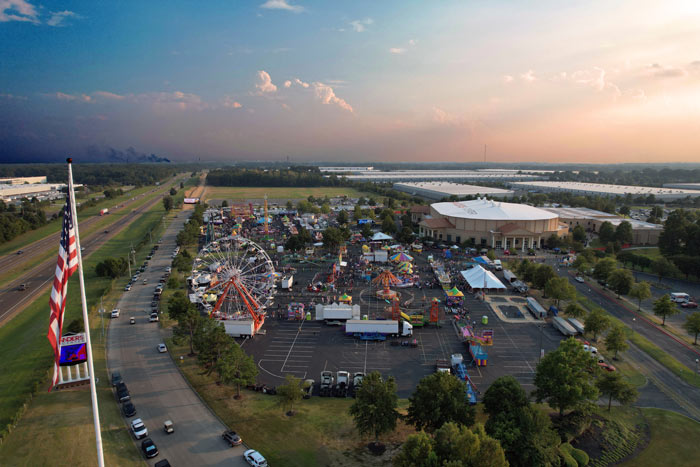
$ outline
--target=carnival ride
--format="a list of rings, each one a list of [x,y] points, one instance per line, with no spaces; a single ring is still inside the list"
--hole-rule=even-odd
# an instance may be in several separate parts
[[[272,304],[276,274],[272,261],[263,248],[249,239],[239,236],[228,236],[206,245],[194,260],[191,279],[192,294],[189,299],[208,311],[212,318],[224,320],[253,320],[255,333],[262,326],[265,316],[265,309]]]
[[[399,295],[389,287],[396,286],[403,282],[398,278],[388,269],[384,269],[378,276],[371,281],[372,285],[383,287],[375,292],[376,299],[385,300],[392,300]]]

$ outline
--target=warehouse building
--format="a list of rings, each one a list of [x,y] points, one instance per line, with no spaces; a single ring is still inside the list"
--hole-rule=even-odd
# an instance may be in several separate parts
[[[61,198],[66,195],[61,190],[65,188],[66,184],[36,184],[10,185],[4,185],[0,184],[0,200],[5,201],[11,201],[26,198],[31,198],[35,197],[41,200]]]
[[[4,178],[0,178],[0,184],[7,185],[12,185],[35,184],[43,184],[47,183],[47,176],[36,176],[34,177],[26,177]]]
[[[687,182],[685,183],[675,183],[663,184],[664,189],[665,188],[671,188],[683,190],[696,190],[700,191],[700,183],[693,183]]]
[[[527,182],[512,182],[510,187],[516,190],[544,192],[567,192],[582,195],[607,196],[609,197],[630,195],[636,197],[654,195],[656,199],[663,200],[672,200],[685,198],[689,196],[694,197],[700,196],[700,190],[671,188],[667,187],[662,188],[656,187],[632,186],[575,182],[541,181],[529,181]]]
[[[419,224],[419,232],[422,237],[430,237],[434,240],[459,243],[470,241],[476,245],[486,247],[524,250],[543,246],[547,238],[553,234],[561,236],[568,234],[568,225],[560,223],[557,214],[528,205],[501,202],[480,198],[471,201],[434,203],[430,205],[430,214],[425,216]]]
[[[442,181],[483,182],[502,182],[508,180],[533,180],[542,179],[542,176],[533,174],[504,171],[493,172],[487,171],[465,170],[400,170],[387,172],[375,170],[370,171],[356,172],[350,175],[344,175],[348,180],[359,181],[384,182],[395,182]]]
[[[512,196],[515,193],[511,190],[481,186],[461,184],[448,182],[406,182],[402,183],[396,183],[392,186],[395,190],[405,192],[412,195],[434,200],[438,200],[452,196],[460,198],[471,196],[486,196],[494,198],[504,198]]]

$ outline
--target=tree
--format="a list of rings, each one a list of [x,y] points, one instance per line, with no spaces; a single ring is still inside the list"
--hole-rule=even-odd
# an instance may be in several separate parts
[[[236,393],[235,398],[240,398],[240,391],[241,385],[250,385],[255,384],[258,372],[258,369],[253,359],[242,350],[239,345],[235,344],[229,347],[219,360],[217,364],[217,368],[221,381],[225,384],[233,384],[236,389]]]
[[[686,322],[683,324],[683,328],[690,334],[695,336],[694,345],[697,345],[698,338],[698,334],[700,334],[700,312],[695,311],[686,318]]]
[[[229,206],[229,204],[227,200],[222,200],[221,207],[224,208]]]
[[[493,249],[489,249],[486,256],[490,259],[489,260],[493,261],[496,259],[496,255],[494,250]]]
[[[614,324],[606,336],[605,340],[606,350],[614,352],[613,360],[617,360],[618,352],[622,352],[626,351],[629,347],[626,339],[626,335],[623,326],[618,324]]]
[[[663,277],[668,277],[677,274],[679,271],[677,267],[669,260],[665,257],[660,257],[652,263],[652,269],[657,275],[659,279],[660,284]]]
[[[348,221],[348,215],[346,211],[345,210],[341,210],[338,214],[337,219],[337,221],[339,225],[343,225],[347,223]]]
[[[615,259],[608,257],[602,259],[598,262],[594,268],[593,276],[598,280],[607,281],[608,277],[617,266],[617,263]]]
[[[397,240],[403,243],[409,243],[413,240],[414,234],[413,230],[409,227],[408,226],[404,226],[401,230],[396,236]]]
[[[658,316],[663,318],[662,326],[665,326],[665,322],[667,317],[678,313],[678,309],[675,303],[673,302],[668,294],[666,294],[653,302],[653,308],[654,314]]]
[[[556,276],[556,274],[551,266],[546,264],[539,264],[536,268],[533,275],[532,282],[534,287],[538,289],[544,289],[547,281]]]
[[[483,398],[484,411],[490,416],[494,416],[500,413],[514,413],[518,409],[529,405],[529,401],[527,395],[518,381],[512,375],[508,375],[497,378],[489,387],[485,392]]]
[[[622,221],[616,228],[614,237],[615,241],[621,244],[627,244],[632,243],[633,239],[633,231],[631,223],[627,221]]]
[[[166,212],[169,212],[174,206],[174,202],[172,197],[170,196],[165,196],[163,199],[164,210],[165,208]]]
[[[619,212],[622,215],[628,216],[630,213],[630,207],[626,205],[624,205],[620,207]]]
[[[573,236],[573,240],[581,243],[585,243],[586,239],[586,233],[584,228],[580,225],[576,225],[573,229],[572,232]]]
[[[587,313],[585,309],[579,304],[575,302],[571,302],[564,310],[567,315],[571,317],[576,319],[584,317]]]
[[[585,333],[593,333],[593,340],[596,341],[598,334],[603,332],[610,327],[610,319],[603,309],[599,308],[594,308],[588,315],[585,321]]]
[[[556,299],[556,306],[559,307],[560,300],[573,300],[576,296],[576,290],[566,277],[557,276],[549,279],[545,285],[545,294],[552,298]]]
[[[612,271],[608,277],[608,282],[611,289],[617,294],[618,299],[621,295],[629,293],[635,282],[632,274],[629,270],[623,269],[617,269]]]
[[[596,385],[600,394],[609,398],[608,405],[608,412],[611,408],[611,402],[614,399],[624,405],[628,405],[635,401],[638,396],[638,392],[631,384],[624,380],[621,374],[617,372],[606,372],[600,376],[596,383]]]
[[[370,223],[366,223],[362,225],[361,230],[362,236],[366,239],[370,239],[373,235],[373,231]]]
[[[396,392],[397,388],[395,380],[391,375],[385,382],[379,373],[375,371],[365,376],[359,389],[356,393],[356,398],[350,409],[350,413],[353,417],[356,428],[361,435],[373,435],[377,445],[380,435],[395,430],[398,414],[397,409],[398,399]]]
[[[172,196],[175,196],[177,193],[177,189],[173,187],[169,190],[169,194]],[[224,202],[226,202],[225,200]],[[223,207],[223,204],[222,205]]]
[[[297,378],[290,374],[287,374],[285,378],[285,383],[276,388],[278,397],[280,395],[280,404],[283,408],[288,410],[287,415],[293,415],[293,406],[302,399],[301,379]]]
[[[286,210],[288,211],[292,211],[294,208],[294,206],[291,200],[288,200],[286,203]]]
[[[232,338],[226,334],[223,326],[218,320],[204,319],[197,328],[194,335],[194,348],[197,353],[197,357],[199,362],[203,367],[208,368],[208,375],[216,368],[217,362],[231,345],[236,345]]]
[[[338,248],[343,241],[344,243],[345,239],[343,233],[340,229],[333,227],[329,227],[324,230],[323,235],[323,242],[324,246],[330,250],[334,250]]]
[[[441,426],[435,433],[435,452],[442,465],[447,466],[482,467],[504,467],[508,465],[502,448],[499,442],[486,434],[483,425],[478,424],[471,430],[467,427],[454,422],[448,422]]]
[[[382,224],[382,231],[388,234],[394,234],[397,230],[396,225],[393,219],[393,216],[388,216],[383,219]]]
[[[641,310],[641,301],[645,300],[652,297],[649,283],[645,281],[641,281],[643,282],[638,282],[632,285],[629,292],[629,296],[638,300],[638,311]]]
[[[115,258],[109,257],[104,260],[95,266],[95,274],[99,277],[105,277],[116,278],[126,273],[128,269],[128,260],[125,258]]]
[[[440,463],[436,454],[433,449],[434,442],[432,438],[422,430],[415,434],[409,435],[403,444],[398,454],[392,460],[393,467],[438,467]]]
[[[561,342],[558,349],[545,355],[537,366],[534,382],[536,388],[533,394],[538,402],[547,401],[551,407],[558,408],[561,419],[565,410],[572,409],[597,398],[598,393],[596,387],[592,384],[590,372],[594,370],[595,362],[576,339],[572,337]]]
[[[606,221],[601,224],[599,231],[599,238],[602,244],[606,244],[614,240],[615,236],[615,230],[613,226],[610,222]]]
[[[406,418],[408,422],[414,425],[417,430],[424,429],[429,432],[433,432],[447,422],[452,421],[468,426],[474,423],[475,410],[469,403],[467,397],[465,383],[446,372],[436,372],[425,377],[419,382],[414,392],[409,398],[409,405]]]
[[[178,320],[181,315],[183,315],[193,306],[188,298],[183,291],[176,291],[170,298],[168,302],[168,314],[171,319]]]
[[[180,331],[187,334],[189,343],[190,351],[189,355],[195,355],[194,346],[194,337],[195,331],[200,324],[200,322],[204,319],[194,305],[190,304],[186,311],[178,316],[178,326]]]

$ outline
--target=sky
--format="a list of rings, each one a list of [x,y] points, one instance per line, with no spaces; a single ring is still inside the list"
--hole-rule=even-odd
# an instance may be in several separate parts
[[[448,161],[617,163],[624,162],[700,162],[700,2],[696,0],[576,1],[457,0],[415,1],[208,0],[204,1],[157,0],[140,2],[0,0],[0,162],[63,160],[70,154],[76,161],[107,160],[151,154],[177,161],[285,160],[343,162],[366,161]]]

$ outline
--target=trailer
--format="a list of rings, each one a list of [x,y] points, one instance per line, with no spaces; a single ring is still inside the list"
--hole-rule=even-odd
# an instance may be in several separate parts
[[[535,318],[542,319],[546,318],[547,312],[537,301],[537,300],[532,297],[527,297],[527,307],[532,314],[533,314]]]
[[[476,397],[477,391],[476,387],[471,380],[468,374],[466,367],[463,362],[463,358],[461,354],[452,354],[451,357],[452,368],[456,377],[461,381],[466,382],[466,395],[470,405],[474,405],[478,402]]]
[[[507,282],[511,284],[517,280],[517,278],[515,274],[511,271],[507,269],[503,269],[503,272],[504,278]]]
[[[227,320],[223,321],[224,327],[226,334],[235,337],[252,337],[255,333],[255,324],[253,320]]]
[[[292,288],[293,280],[293,275],[287,275],[289,276],[284,276],[281,280],[281,289],[286,290],[288,290]]]
[[[413,327],[411,324],[405,321],[383,320],[364,320],[352,319],[346,321],[345,331],[346,335],[359,337],[363,335],[376,333],[385,336],[411,336]]]
[[[100,216],[103,216],[109,214],[109,209],[107,208],[103,208],[105,209],[101,209],[100,214]]]
[[[436,372],[445,372],[449,373],[451,369],[450,361],[442,359],[437,359],[436,362]]]
[[[316,320],[319,321],[323,320],[327,323],[331,321],[360,320],[361,316],[360,305],[339,304],[332,304],[330,305],[316,304]]]
[[[585,328],[583,324],[578,320],[574,318],[568,318],[567,320],[572,327],[580,334],[584,334]]]
[[[554,317],[552,321],[553,326],[558,330],[565,336],[573,336],[578,334],[577,330],[572,327],[567,321],[560,317]]]

